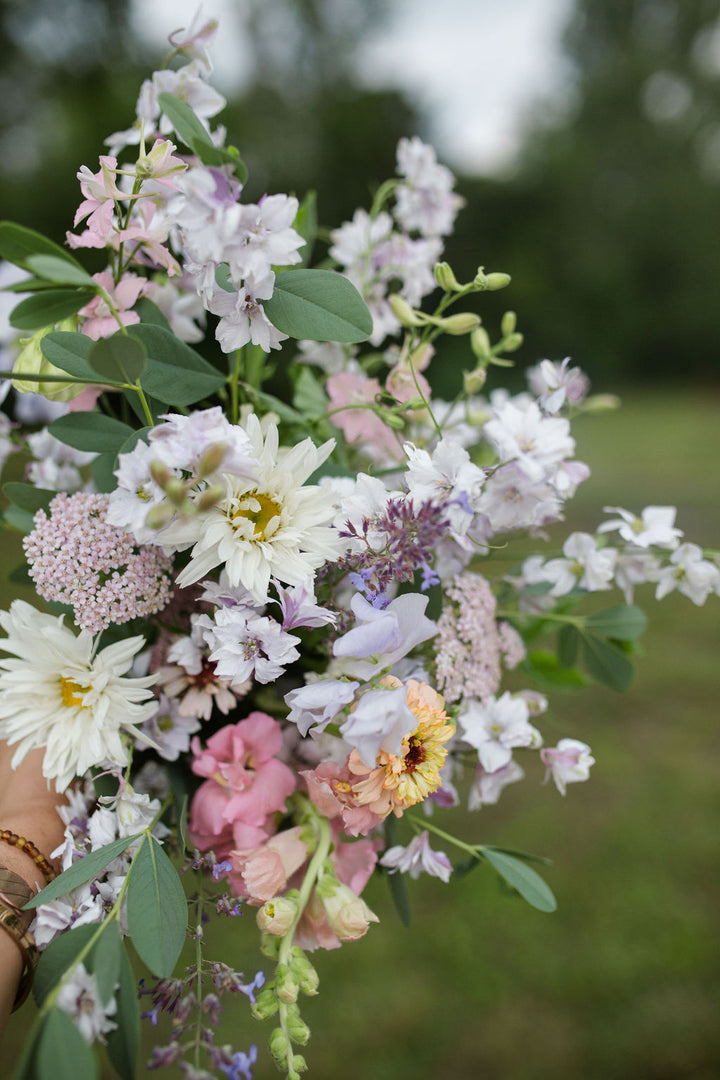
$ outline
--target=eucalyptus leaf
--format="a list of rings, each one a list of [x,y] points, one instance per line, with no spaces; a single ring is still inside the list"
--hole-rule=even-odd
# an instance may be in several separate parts
[[[543,912],[551,912],[557,909],[557,903],[551,890],[541,877],[530,867],[515,857],[495,849],[483,846],[480,850],[482,855],[493,867],[499,875],[523,897],[530,905]]]
[[[50,332],[42,338],[40,344],[41,350],[45,359],[71,376],[82,379],[89,383],[98,383],[98,376],[96,372],[90,365],[89,356],[94,346],[95,342],[85,335],[79,333],[64,331]]]
[[[133,432],[133,428],[119,420],[96,412],[77,412],[58,417],[47,427],[51,434],[62,442],[78,450],[99,453],[118,450]]]
[[[29,258],[38,254],[52,255],[76,267],[81,268],[79,263],[64,249],[46,237],[34,230],[10,221],[1,221],[0,226],[0,257],[27,269]]]
[[[644,611],[635,605],[619,605],[587,616],[585,623],[586,628],[607,637],[625,641],[634,640],[641,636],[647,628],[648,621]]]
[[[89,968],[95,976],[101,1002],[105,1005],[113,998],[119,977],[121,958],[123,951],[118,926],[115,920],[105,922],[102,933],[92,951]]]
[[[62,896],[97,876],[104,868],[144,834],[140,833],[129,837],[120,838],[86,855],[78,862],[64,871],[23,906],[25,910],[37,907],[40,904],[45,904]]]
[[[49,1010],[40,1037],[36,1060],[37,1080],[86,1080],[94,1080],[98,1075],[98,1062],[95,1054],[69,1015],[58,1007],[54,1007]]]
[[[36,293],[20,302],[12,311],[9,318],[10,325],[21,331],[33,331],[53,325],[72,315],[93,298],[94,293],[87,289],[57,289],[53,288]]]
[[[558,641],[557,656],[559,664],[563,667],[568,668],[572,667],[576,662],[578,654],[580,641],[580,636],[576,627],[570,624],[565,624],[560,629],[558,633]]]
[[[99,376],[112,380],[133,384],[141,376],[146,366],[147,352],[142,343],[136,338],[118,331],[111,337],[97,340],[89,354],[89,363]]]
[[[98,283],[79,265],[53,253],[31,255],[27,260],[27,265],[32,272],[39,277],[57,284],[66,285],[84,286],[92,290],[93,294],[97,293],[99,289]]]
[[[170,323],[163,311],[153,302],[146,297],[141,297],[137,302],[133,309],[140,319],[142,323],[160,326],[169,332],[172,332]]]
[[[143,389],[163,403],[181,407],[190,405],[215,393],[225,382],[225,377],[209,364],[201,355],[160,326],[140,323],[128,327],[129,334],[140,341],[147,350],[148,358],[146,369],[140,379]]]
[[[186,102],[167,92],[161,92],[158,96],[159,104],[171,123],[180,140],[197,155],[204,164],[210,166],[219,166],[225,164],[232,164],[242,184],[247,180],[247,170],[238,153],[226,148],[215,146],[208,130]]]
[[[328,410],[329,400],[322,385],[308,366],[298,366],[293,396],[293,405],[305,418],[317,419],[326,415]]]
[[[627,656],[617,648],[594,634],[583,634],[583,659],[585,667],[590,675],[598,681],[614,690],[621,692],[626,691],[632,683],[634,675],[634,666]]]
[[[332,270],[300,269],[276,274],[273,296],[263,302],[265,313],[275,327],[293,338],[354,343],[365,341],[373,330],[372,316],[359,293],[348,279]]]
[[[57,491],[40,488],[20,482],[10,481],[3,485],[3,493],[13,504],[30,513],[34,514],[40,509],[47,510],[50,502],[58,493]]]
[[[574,666],[566,667],[561,664],[557,656],[547,650],[532,650],[527,656],[523,664],[523,669],[535,678],[538,682],[552,688],[563,689],[574,689],[586,685],[587,680]]]
[[[32,990],[34,998],[38,1005],[42,1005],[46,997],[53,989],[99,929],[98,924],[80,926],[69,930],[55,938],[42,953],[36,971]]]
[[[137,1058],[140,1039],[140,1013],[138,1002],[136,980],[126,951],[123,946],[120,951],[119,986],[116,997],[117,1007],[114,1019],[117,1027],[107,1034],[107,1051],[109,1059],[122,1080],[135,1080]]]
[[[10,526],[24,534],[31,532],[34,527],[34,523],[33,514],[11,503],[3,512],[3,520]]]
[[[116,489],[117,483],[114,472],[117,468],[117,452],[110,451],[98,454],[92,462],[90,468],[93,481],[99,493],[108,494]]]
[[[187,903],[181,881],[174,867],[158,842],[153,838],[146,837],[133,862],[127,893],[127,916],[128,930],[138,955],[150,970],[159,977],[171,976],[185,941],[187,926]]]

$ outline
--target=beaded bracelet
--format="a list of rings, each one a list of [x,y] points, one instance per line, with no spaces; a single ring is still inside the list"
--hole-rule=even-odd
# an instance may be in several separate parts
[[[10,830],[6,829],[0,831],[0,841],[4,842],[26,852],[34,861],[49,883],[57,876],[49,861],[30,840],[16,834]]]
[[[0,926],[15,942],[21,953],[23,961],[23,969],[13,1007],[13,1011],[20,1007],[29,994],[40,953],[28,928],[34,917],[35,912],[22,910],[23,905],[34,896],[34,892],[21,877],[0,866]]]

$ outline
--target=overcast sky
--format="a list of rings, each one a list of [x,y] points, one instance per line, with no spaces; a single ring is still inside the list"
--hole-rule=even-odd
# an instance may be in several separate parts
[[[562,109],[572,98],[572,76],[561,56],[561,36],[572,7],[572,0],[420,0],[392,0],[390,16],[377,37],[364,44],[358,59],[362,80],[372,87],[393,86],[408,92],[420,104],[432,123],[433,139],[442,157],[452,166],[487,174],[501,172],[511,164],[518,145],[522,121],[530,105],[542,102],[545,109]],[[220,89],[236,87],[247,64],[243,62],[241,0],[205,0],[204,15],[220,18],[222,31],[215,44],[216,82]],[[197,0],[135,0],[135,20],[141,32],[161,42],[174,29],[189,23],[197,8]]]

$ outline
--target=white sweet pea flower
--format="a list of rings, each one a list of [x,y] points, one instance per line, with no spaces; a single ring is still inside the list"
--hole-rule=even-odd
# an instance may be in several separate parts
[[[333,655],[340,661],[335,667],[343,673],[366,680],[386,668],[390,667],[410,652],[415,646],[437,634],[437,625],[424,614],[429,597],[414,593],[402,594],[384,608],[375,608],[365,597],[358,593],[352,598],[351,607],[358,624],[334,642]]]
[[[713,563],[703,559],[702,549],[697,545],[692,543],[683,543],[670,557],[670,565],[659,571],[655,579],[658,582],[655,595],[656,599],[661,599],[676,589],[692,600],[698,606],[703,605],[710,593],[720,591],[720,568]]]
[[[543,579],[554,583],[549,595],[556,597],[565,595],[577,586],[591,592],[610,589],[618,552],[613,548],[598,548],[595,538],[585,533],[572,533],[563,546],[565,558],[549,560],[542,568]]]
[[[379,860],[379,864],[385,867],[391,873],[409,873],[411,878],[417,879],[422,872],[440,878],[444,883],[448,882],[453,869],[450,860],[444,852],[437,852],[431,849],[429,841],[429,835],[426,830],[414,837],[406,847],[399,845],[389,848]]]
[[[486,772],[482,766],[478,766],[469,794],[468,803],[468,809],[472,811],[479,809],[485,805],[494,805],[498,802],[504,787],[523,779],[526,773],[516,761],[510,760],[507,765],[492,772]]]
[[[396,688],[372,690],[363,695],[355,708],[339,730],[347,743],[356,749],[363,762],[370,767],[374,766],[378,753],[381,748],[389,754],[402,756],[402,738],[415,731],[418,725],[418,718],[406,704],[407,688],[403,683]]]
[[[528,721],[529,711],[527,702],[520,697],[512,695],[507,691],[499,698],[490,698],[483,702],[473,702],[457,716],[463,740],[477,749],[479,762],[485,772],[492,773],[508,765],[512,758],[512,749],[519,747],[538,748],[542,742],[541,734]]]
[[[586,744],[574,739],[566,738],[560,740],[556,748],[545,748],[541,750],[540,757],[547,766],[546,780],[551,775],[558,790],[563,796],[566,792],[566,784],[588,780],[590,767],[595,763],[590,747]]]
[[[101,1000],[95,976],[87,971],[84,964],[80,963],[75,967],[71,977],[62,983],[54,1003],[72,1018],[84,1039],[90,1044],[96,1041],[105,1042],[104,1035],[118,1026],[108,1018],[116,1012],[116,1002],[113,996],[104,1006]]]
[[[682,531],[674,527],[676,508],[671,506],[647,506],[639,517],[631,512],[618,507],[604,507],[605,512],[620,514],[619,518],[615,518],[603,523],[598,527],[597,532],[602,533],[617,529],[621,538],[631,545],[642,548],[655,546],[673,549],[677,548]]]

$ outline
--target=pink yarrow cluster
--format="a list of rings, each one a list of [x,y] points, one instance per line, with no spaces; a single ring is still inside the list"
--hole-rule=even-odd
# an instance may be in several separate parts
[[[120,624],[161,611],[171,599],[171,560],[156,547],[138,546],[129,533],[106,523],[107,495],[78,492],[72,495],[60,493],[51,500],[48,516],[42,509],[34,515],[35,529],[22,541],[38,593],[46,600],[72,605],[77,626],[96,634],[112,624]]]
[[[509,624],[496,622],[496,601],[489,584],[482,576],[470,572],[455,576],[454,583],[446,588],[447,602],[438,623],[437,674],[438,686],[447,702],[452,703],[465,698],[485,699],[494,695],[500,687],[502,661],[510,670],[524,659],[525,651],[521,638]]]

